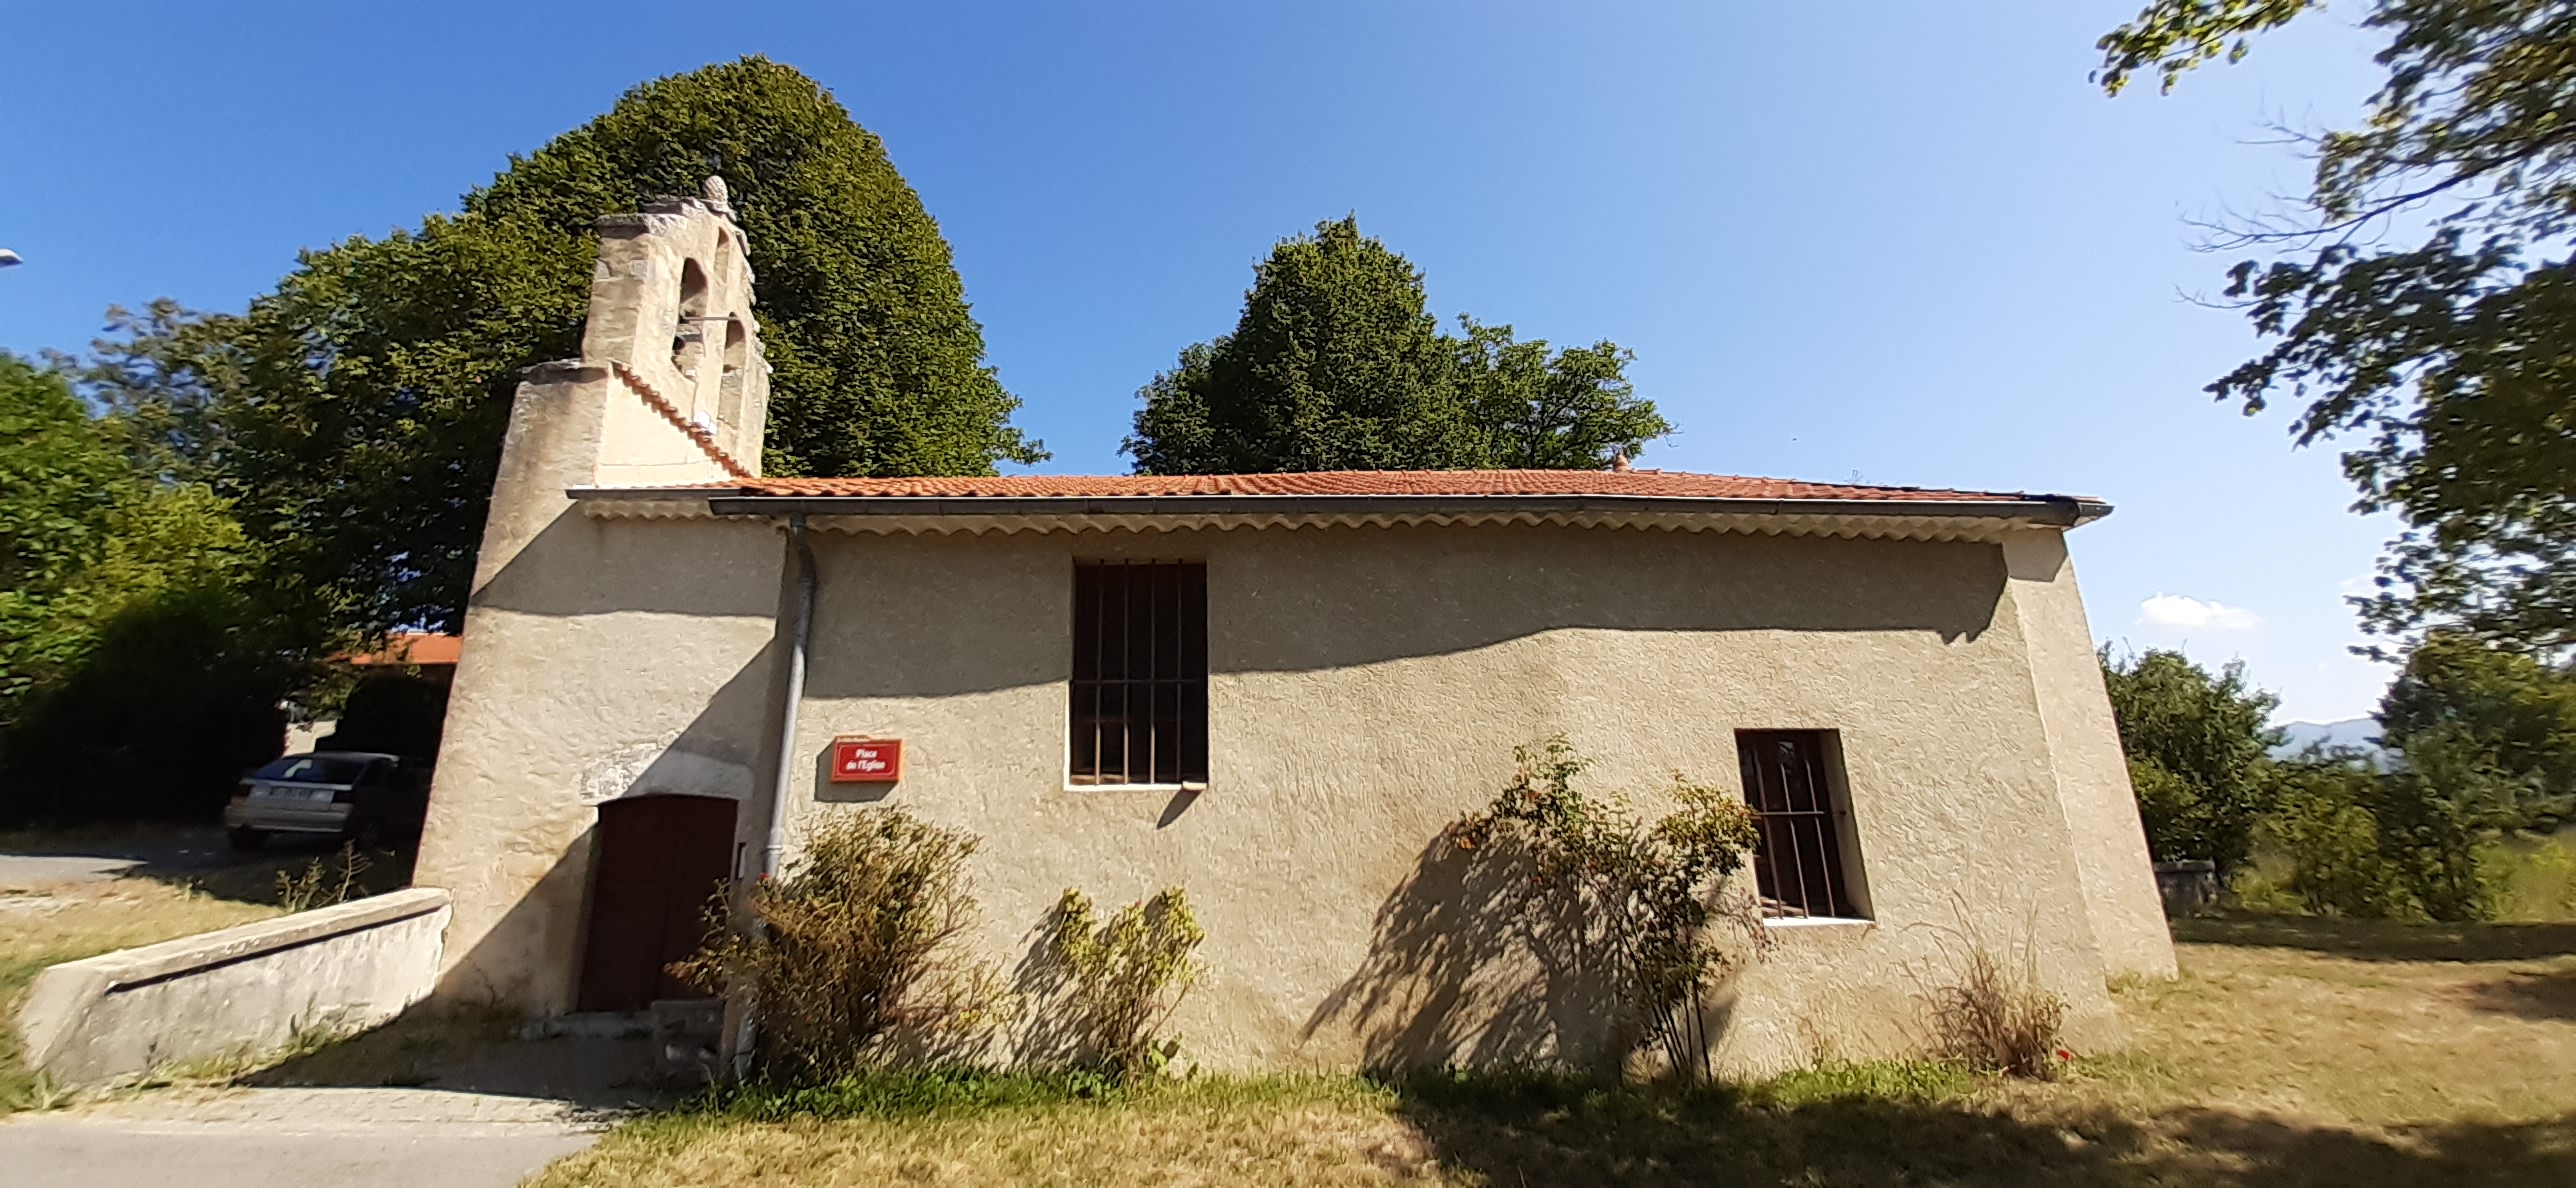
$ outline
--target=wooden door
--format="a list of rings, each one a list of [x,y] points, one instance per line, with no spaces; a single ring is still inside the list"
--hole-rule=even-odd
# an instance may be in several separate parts
[[[654,999],[711,997],[711,993],[671,975],[666,967],[695,953],[705,937],[708,907],[730,872],[737,803],[731,799],[678,795],[650,795],[609,801],[600,806],[590,914],[578,1004],[580,1011],[643,1011]]]

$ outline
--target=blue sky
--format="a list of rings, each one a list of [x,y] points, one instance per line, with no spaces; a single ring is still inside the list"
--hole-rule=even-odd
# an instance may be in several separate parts
[[[2211,664],[2241,656],[2294,719],[2367,713],[2387,673],[2345,652],[2359,637],[2343,597],[2364,587],[2391,522],[2355,517],[2331,452],[2290,450],[2282,412],[2247,420],[2199,391],[2256,345],[2240,318],[2184,299],[2214,291],[2227,259],[2196,251],[2191,220],[2301,192],[2304,163],[2261,140],[2267,121],[2346,121],[2372,82],[2363,36],[2324,19],[2273,37],[2245,64],[2109,101],[2086,82],[2093,41],[2139,1],[1991,0],[1976,5],[1623,3],[939,4],[935,5],[21,5],[0,16],[0,242],[29,261],[0,275],[0,348],[80,347],[107,306],[169,295],[197,308],[236,309],[291,267],[296,249],[411,224],[646,78],[758,51],[808,71],[877,133],[947,233],[1001,375],[1062,472],[1114,472],[1136,389],[1185,345],[1229,329],[1252,265],[1276,239],[1347,212],[1426,271],[1433,305],[1563,343],[1611,338],[1638,353],[1631,376],[1684,430],[1640,464],[1712,472],[2103,495],[2120,511],[2072,538],[2097,635],[2133,646],[2181,646]]]

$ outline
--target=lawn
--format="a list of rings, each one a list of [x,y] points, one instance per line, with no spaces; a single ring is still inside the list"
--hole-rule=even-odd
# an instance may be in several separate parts
[[[1824,1068],[1757,1085],[1695,1091],[1647,1088],[1611,1091],[1543,1080],[1387,1083],[1347,1077],[1192,1081],[1096,1100],[1021,1083],[941,1094],[884,1093],[831,1103],[830,1115],[771,1120],[686,1111],[634,1123],[540,1177],[540,1185],[895,1184],[1446,1185],[1635,1184],[2576,1184],[2576,924],[2417,926],[2246,917],[2180,923],[2182,978],[2117,988],[2137,1041],[2129,1052],[2085,1058],[2069,1078],[2045,1085],[1980,1079],[1930,1065]]]

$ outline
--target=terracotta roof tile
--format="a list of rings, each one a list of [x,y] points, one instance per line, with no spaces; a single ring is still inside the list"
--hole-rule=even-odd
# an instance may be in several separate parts
[[[1484,471],[1348,471],[1202,476],[1053,476],[878,478],[774,478],[700,484],[685,489],[785,497],[1084,498],[1226,495],[1247,496],[1459,496],[1568,495],[1775,500],[2017,502],[2049,497],[2021,493],[1837,484],[1649,470],[1626,471],[1488,470]]]
[[[431,666],[456,664],[461,654],[461,636],[451,634],[398,632],[388,635],[384,650],[346,657],[351,664],[362,665],[405,664]]]

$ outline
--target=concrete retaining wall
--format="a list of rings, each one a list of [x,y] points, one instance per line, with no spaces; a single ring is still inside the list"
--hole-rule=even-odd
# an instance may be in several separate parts
[[[414,888],[335,906],[57,965],[42,971],[30,988],[16,1020],[29,1065],[73,1086],[105,1081],[167,1065],[275,1050],[305,1032],[354,1030],[384,1022],[429,994],[441,962],[442,936],[450,917],[449,894],[438,888]]]

